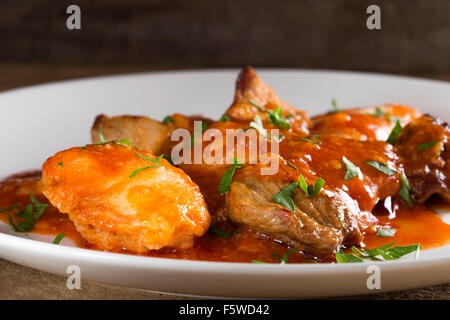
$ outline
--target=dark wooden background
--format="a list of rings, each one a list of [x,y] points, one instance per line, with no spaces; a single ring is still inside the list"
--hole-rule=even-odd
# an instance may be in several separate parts
[[[179,0],[80,0],[0,0],[0,63],[39,63],[85,65],[144,65],[153,69],[169,69],[211,67],[236,67],[249,64],[258,67],[292,67],[347,69],[409,74],[450,73],[450,0],[284,0],[280,1],[262,0],[223,0],[219,1]],[[69,4],[80,5],[82,13],[82,30],[70,32],[66,27],[66,9]],[[369,4],[378,4],[381,8],[382,30],[371,31],[366,28],[366,9]]]

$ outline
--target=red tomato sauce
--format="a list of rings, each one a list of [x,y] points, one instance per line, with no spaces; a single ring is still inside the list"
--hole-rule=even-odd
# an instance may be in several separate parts
[[[268,238],[247,228],[241,228],[236,235],[226,238],[215,237],[209,233],[196,239],[194,246],[184,250],[168,248],[151,251],[144,255],[156,257],[208,261],[235,262],[250,262],[254,260],[276,263],[281,262],[274,256],[274,252],[281,257],[291,249],[281,243]],[[423,205],[416,205],[413,210],[406,207],[397,208],[395,215],[387,215],[384,209],[378,207],[373,211],[382,225],[389,226],[397,230],[394,237],[378,237],[375,231],[367,231],[361,247],[366,248],[372,248],[389,243],[394,242],[398,245],[420,244],[424,249],[442,246],[450,243],[450,225],[446,224],[437,214]],[[16,175],[8,178],[0,183],[0,208],[6,208],[18,203],[25,205],[30,203],[29,194],[33,193],[40,202],[49,204],[43,215],[36,221],[34,228],[30,233],[55,236],[64,232],[67,238],[71,239],[78,247],[96,250],[95,246],[88,244],[77,230],[66,214],[60,212],[48,202],[41,192],[39,184],[40,172],[36,171]],[[298,252],[296,252],[289,256],[289,263],[333,262],[333,259],[323,260]],[[0,212],[0,220],[9,225],[8,215],[14,216],[12,211]],[[228,224],[224,224],[219,227],[226,231],[233,231],[238,227]],[[135,254],[125,251],[119,251],[125,254]]]

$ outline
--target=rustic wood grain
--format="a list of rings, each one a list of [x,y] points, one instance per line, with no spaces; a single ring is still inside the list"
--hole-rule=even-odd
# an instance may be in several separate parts
[[[200,0],[111,0],[107,1],[73,0],[1,0],[0,5],[0,61],[7,62],[95,63],[112,64],[120,63],[145,64],[151,67],[178,68],[209,67],[236,67],[250,64],[254,66],[326,68],[406,73],[450,73],[450,0],[286,0],[282,1],[264,0],[224,0],[220,1]],[[79,4],[82,14],[82,30],[70,32],[66,27],[66,7],[73,3]],[[374,2],[381,7],[381,30],[370,31],[366,27],[366,7]]]

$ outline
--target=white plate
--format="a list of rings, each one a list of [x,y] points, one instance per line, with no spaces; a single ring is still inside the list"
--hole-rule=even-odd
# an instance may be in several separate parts
[[[59,246],[48,243],[54,238],[34,235],[20,237],[11,233],[9,226],[0,223],[0,257],[26,266],[65,276],[68,265],[80,265],[82,279],[157,291],[195,295],[230,297],[326,297],[399,290],[450,282],[450,246],[423,251],[419,259],[409,256],[398,261],[375,263],[381,270],[381,290],[369,290],[366,284],[368,263],[340,264],[272,265],[202,262],[143,257],[108,253],[76,248],[65,238]],[[0,136],[3,154],[0,177],[24,170],[38,168],[47,157],[62,149],[77,145],[85,145],[89,140],[89,130],[95,116],[101,112],[109,115],[138,114],[160,119],[169,113],[201,114],[218,118],[231,102],[238,70],[216,71],[172,72],[108,77],[36,86],[0,94]],[[308,110],[312,115],[329,110],[331,97],[336,97],[340,106],[370,106],[388,102],[407,104],[450,121],[450,84],[441,82],[383,75],[361,73],[294,70],[257,70],[262,78],[276,90],[282,98],[297,108]]]

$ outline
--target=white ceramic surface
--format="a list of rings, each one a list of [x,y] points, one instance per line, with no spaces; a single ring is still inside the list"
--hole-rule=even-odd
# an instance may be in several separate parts
[[[339,296],[405,289],[450,282],[450,246],[423,251],[419,259],[409,256],[398,261],[345,264],[272,265],[201,262],[142,257],[109,253],[76,248],[65,238],[59,246],[50,243],[53,237],[14,234],[7,225],[0,223],[0,258],[48,272],[65,275],[68,265],[80,265],[82,279],[157,291],[195,295],[229,297],[262,297],[267,298]],[[201,114],[218,118],[231,103],[237,70],[170,72],[96,78],[29,87],[0,94],[0,139],[3,153],[0,177],[25,170],[38,168],[47,157],[62,149],[89,142],[89,129],[95,116],[101,112],[109,115],[128,114],[146,115],[159,120],[169,113]],[[307,110],[313,115],[330,109],[330,97],[335,97],[341,107],[370,106],[388,102],[407,104],[446,120],[450,120],[450,84],[436,81],[363,73],[271,69],[273,70],[257,70],[260,76],[277,91],[282,98],[297,108]],[[378,265],[381,270],[381,290],[369,290],[366,285],[368,264]]]

